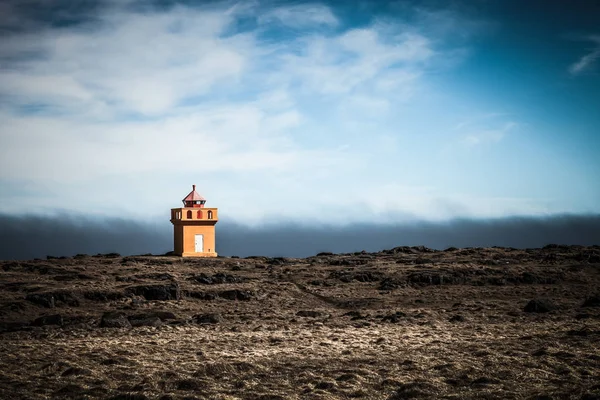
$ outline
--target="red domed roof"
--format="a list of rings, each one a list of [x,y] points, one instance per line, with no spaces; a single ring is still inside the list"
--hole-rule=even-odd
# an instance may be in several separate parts
[[[207,200],[205,199],[196,192],[196,185],[192,185],[193,189],[192,190],[183,200],[183,202],[192,201],[203,201]]]

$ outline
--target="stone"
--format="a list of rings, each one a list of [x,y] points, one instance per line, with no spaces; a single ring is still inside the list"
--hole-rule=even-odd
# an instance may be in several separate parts
[[[600,307],[600,294],[595,294],[586,298],[582,305],[582,307]]]
[[[147,300],[156,300],[160,301],[171,300],[177,300],[181,299],[181,291],[179,285],[176,283],[169,283],[171,284],[151,285],[144,285],[132,287],[129,288],[128,291],[134,294],[139,296],[143,296]]]
[[[33,326],[40,326],[55,325],[62,326],[63,324],[63,319],[61,315],[59,314],[56,314],[52,315],[48,315],[37,318],[30,324]]]
[[[229,300],[234,300],[247,301],[251,300],[254,296],[254,292],[246,290],[232,289],[234,290],[228,290],[217,293],[219,297]]]
[[[552,311],[556,309],[556,307],[553,303],[548,300],[544,299],[534,299],[530,300],[524,308],[524,311],[530,313],[546,313]]]
[[[453,315],[453,316],[449,318],[449,322],[464,322],[465,320],[464,316],[457,314],[458,315]]]
[[[100,327],[113,328],[131,328],[132,326],[125,313],[117,311],[112,311],[108,312],[105,312],[102,317],[100,323]]]
[[[325,314],[319,311],[309,310],[301,310],[296,313],[296,316],[303,317],[312,318],[316,318],[323,317]]]
[[[139,315],[134,315],[127,317],[132,327],[149,326],[157,327],[162,325],[163,321],[155,315],[143,314],[137,314]]]
[[[196,323],[203,324],[216,324],[220,322],[222,318],[220,314],[214,313],[210,313],[208,314],[198,314],[193,317],[193,319]]]
[[[53,295],[49,293],[41,293],[39,294],[28,294],[25,298],[26,300],[38,305],[48,308],[54,308],[55,306],[55,300]]]

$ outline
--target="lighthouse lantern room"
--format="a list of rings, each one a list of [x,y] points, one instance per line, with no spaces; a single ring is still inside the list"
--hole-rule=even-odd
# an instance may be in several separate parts
[[[184,207],[171,209],[171,222],[174,227],[174,253],[184,257],[217,257],[215,246],[215,226],[218,221],[218,209],[205,207],[206,200],[196,192],[196,185],[192,185],[192,190],[182,201]]]

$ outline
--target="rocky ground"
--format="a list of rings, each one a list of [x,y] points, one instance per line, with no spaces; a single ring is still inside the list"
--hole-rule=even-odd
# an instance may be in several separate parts
[[[90,398],[119,399],[371,399],[445,398],[468,399],[600,399],[600,247],[550,246],[540,249],[479,248],[436,251],[422,247],[400,247],[376,253],[333,254],[325,253],[304,259],[252,257],[247,258],[187,259],[164,256],[123,257],[113,254],[0,262],[0,399]]]

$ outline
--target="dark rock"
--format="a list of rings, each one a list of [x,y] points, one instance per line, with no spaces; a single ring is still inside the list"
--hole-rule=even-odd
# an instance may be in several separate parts
[[[546,348],[540,348],[531,353],[531,355],[535,357],[539,357],[544,356],[548,354],[548,352]]]
[[[423,381],[416,381],[412,382],[406,383],[401,384],[393,394],[387,400],[396,400],[418,398],[436,398],[439,390],[438,388],[430,383]]]
[[[0,322],[0,333],[7,332],[13,332],[26,330],[30,330],[32,329],[29,324],[30,323],[18,321],[16,322]]]
[[[59,291],[55,292],[40,293],[32,294],[28,294],[25,298],[26,300],[38,305],[49,308],[52,308],[60,304],[64,304],[75,307],[79,306],[79,300],[75,295],[68,291]]]
[[[154,315],[144,314],[138,314],[136,315],[132,315],[128,317],[128,319],[132,327],[148,326],[152,326],[157,327],[162,325],[163,321],[158,317]]]
[[[484,386],[494,384],[498,384],[501,382],[497,379],[488,377],[481,377],[476,379],[471,382],[471,385],[476,386]]]
[[[543,276],[535,274],[531,272],[526,271],[517,276],[509,276],[505,278],[508,282],[520,284],[554,284],[558,283],[560,279],[554,276]]]
[[[317,257],[326,256],[332,256],[335,254],[331,252],[321,252],[316,255]]]
[[[582,307],[600,307],[600,294],[595,294],[586,298],[582,305]]]
[[[384,278],[380,283],[378,289],[379,290],[385,290],[385,291],[389,290],[393,290],[403,286],[403,282],[401,282],[395,279],[391,278],[387,277],[389,278]]]
[[[455,315],[449,318],[449,322],[464,322],[465,320],[465,318],[461,315]]]
[[[195,291],[190,291],[186,292],[186,295],[190,297],[202,300],[216,300],[218,297],[217,293],[213,292]]]
[[[120,254],[115,252],[110,252],[112,253],[107,253],[103,255],[97,255],[106,258],[118,258],[122,256]]]
[[[69,306],[71,306],[76,307],[80,305],[79,300],[73,293],[66,291],[62,291],[58,292],[54,292],[52,295],[54,296],[56,304],[57,303],[63,303]]]
[[[431,264],[433,263],[433,260],[428,258],[419,257],[414,261],[416,265]]]
[[[556,309],[556,307],[553,303],[546,299],[534,299],[529,301],[525,307],[524,306],[524,311],[530,313],[544,313],[552,311]]]
[[[375,282],[380,280],[384,278],[384,274],[380,272],[374,271],[360,271],[356,272],[340,271],[334,271],[328,276],[331,278],[335,278],[347,283],[352,281],[367,282]]]
[[[201,384],[199,381],[192,379],[184,379],[176,382],[176,386],[178,390],[191,391],[196,391],[200,389],[201,389]]]
[[[570,330],[566,332],[567,336],[574,336],[585,337],[600,332],[600,331],[595,331],[591,330],[587,327],[583,327],[580,329],[576,329]]]
[[[272,265],[281,265],[285,264],[289,261],[287,258],[281,257],[275,257],[267,260],[266,261],[267,264]]]
[[[336,266],[344,266],[355,265],[356,263],[347,259],[336,259],[329,261],[329,265]]]
[[[62,326],[63,324],[63,317],[59,314],[55,314],[53,315],[48,315],[37,318],[30,324],[33,326],[40,326],[55,325]]]
[[[79,375],[91,375],[92,371],[88,369],[84,368],[72,367],[70,367],[61,374],[62,377],[74,376]]]
[[[296,316],[302,317],[313,318],[317,318],[325,316],[325,314],[321,312],[312,310],[301,310],[296,313]]]
[[[170,300],[179,300],[181,297],[181,291],[179,286],[176,282],[164,285],[144,285],[132,287],[127,290],[136,295],[143,296],[147,300],[157,300],[161,301]]]
[[[42,294],[28,294],[25,298],[26,300],[38,305],[49,308],[54,308],[55,306],[55,300],[53,295],[49,293],[44,293]]]
[[[203,273],[202,274],[192,277],[192,279],[201,284],[211,285],[215,284],[234,283],[242,282],[243,278],[223,273],[218,273],[211,276]]]
[[[157,317],[164,321],[169,320],[176,320],[177,316],[173,313],[169,311],[166,311],[156,310],[154,311],[150,311],[145,314],[148,315],[155,316]]]
[[[216,313],[210,313],[208,314],[199,314],[194,316],[193,318],[194,322],[201,324],[216,324],[220,322],[222,318],[220,314]]]
[[[220,292],[218,292],[218,296],[225,299],[230,300],[235,300],[248,301],[252,299],[254,297],[254,293],[251,291],[246,290],[232,289],[233,290],[228,290]]]
[[[384,322],[397,323],[401,321],[402,319],[406,318],[406,314],[402,312],[398,311],[392,314],[386,315],[381,318],[383,323]]]
[[[61,282],[77,280],[79,278],[78,274],[67,274],[63,275],[59,275],[52,277],[53,280]]]
[[[149,273],[145,274],[137,274],[132,277],[139,280],[147,279],[152,280],[163,280],[172,281],[176,278],[174,276],[168,273]]]
[[[367,318],[358,311],[350,311],[341,315],[351,317],[350,319],[353,320],[357,320]]]
[[[409,274],[407,278],[407,282],[414,284],[434,285],[453,284],[460,283],[461,280],[457,277],[448,274],[444,274],[437,271],[418,271]]]
[[[336,386],[335,382],[327,381],[319,381],[315,386],[316,389],[325,390],[331,390],[336,388]]]
[[[132,326],[126,315],[122,312],[114,311],[104,313],[101,319],[100,323],[100,327],[115,328],[131,328]]]
[[[84,298],[88,300],[95,301],[100,301],[104,302],[118,300],[123,298],[126,296],[121,292],[109,291],[95,290],[87,291],[83,293]]]
[[[108,400],[147,400],[149,399],[146,395],[139,393],[121,393],[109,398]]]

